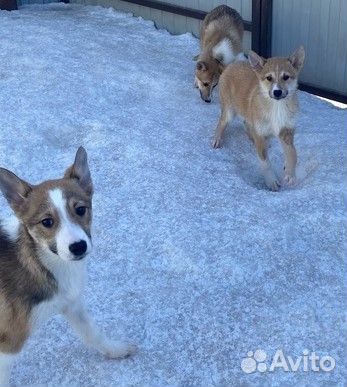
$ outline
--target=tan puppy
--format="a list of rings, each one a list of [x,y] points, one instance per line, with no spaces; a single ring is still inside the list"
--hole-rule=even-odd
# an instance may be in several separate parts
[[[200,38],[201,52],[197,59],[195,74],[195,85],[199,88],[201,97],[206,102],[211,102],[212,89],[217,85],[220,75],[226,66],[236,60],[245,58],[242,52],[242,41],[244,29],[242,19],[237,11],[225,5],[220,5],[207,14],[201,25]]]
[[[295,171],[297,156],[293,141],[294,135],[294,119],[298,110],[297,91],[298,76],[304,62],[305,54],[304,49],[301,45],[289,58],[279,57],[264,59],[252,51],[249,52],[249,62],[240,62],[228,66],[220,78],[220,88],[221,114],[212,144],[214,148],[220,147],[223,133],[229,121],[233,119],[236,114],[244,118],[247,131],[254,142],[261,164],[266,184],[269,189],[277,191],[280,185],[269,163],[266,146],[268,137],[273,136],[279,137],[284,151],[285,159],[285,170],[284,181],[289,185],[295,183]]]

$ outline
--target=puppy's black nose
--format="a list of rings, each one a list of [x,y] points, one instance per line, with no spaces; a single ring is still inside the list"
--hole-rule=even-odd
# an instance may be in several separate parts
[[[281,97],[282,93],[282,90],[278,89],[276,90],[274,90],[273,93],[276,98],[277,98]]]
[[[204,100],[206,103],[210,103],[211,101],[211,99],[206,99]]]
[[[86,241],[82,240],[74,243],[69,246],[69,248],[70,252],[76,256],[80,256],[86,253],[87,249],[87,245]]]

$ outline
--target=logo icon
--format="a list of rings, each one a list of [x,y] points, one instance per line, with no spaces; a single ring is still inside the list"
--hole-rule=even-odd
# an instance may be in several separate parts
[[[267,357],[267,356],[266,352],[258,348],[255,352],[251,351],[250,350],[247,354],[247,358],[242,359],[241,364],[241,369],[247,374],[255,372],[256,370],[260,372],[265,372],[267,369],[267,365],[264,363]]]

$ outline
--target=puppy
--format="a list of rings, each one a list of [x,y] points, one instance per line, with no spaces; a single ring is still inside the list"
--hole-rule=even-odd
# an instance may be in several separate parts
[[[65,315],[74,329],[86,343],[108,357],[119,358],[127,356],[134,352],[135,346],[119,341],[113,342],[104,337],[95,327],[83,305],[82,295],[86,279],[86,258],[92,247],[90,228],[92,216],[92,201],[93,187],[85,150],[81,146],[77,152],[74,163],[65,173],[64,178],[46,181],[37,185],[27,183],[8,170],[0,168],[0,189],[16,215],[11,222],[4,224],[0,227],[0,387],[9,386],[10,365],[33,330],[44,320],[57,313]]]
[[[220,90],[221,114],[212,144],[214,148],[220,147],[223,133],[229,121],[233,119],[236,114],[243,117],[248,132],[255,145],[260,161],[266,184],[269,189],[275,191],[279,190],[280,184],[271,167],[267,152],[267,138],[271,136],[279,137],[285,156],[285,167],[284,182],[290,185],[295,183],[295,171],[297,160],[296,150],[294,146],[294,127],[295,117],[298,110],[297,92],[298,76],[304,62],[305,54],[304,49],[301,45],[290,57],[275,57],[267,59],[262,58],[252,51],[249,52],[249,62],[239,62],[228,66],[223,73],[220,80]]]
[[[238,59],[243,59],[242,46],[243,33],[244,31],[243,20],[237,11],[225,5],[220,5],[207,14],[201,25],[200,38],[201,52],[197,59],[195,74],[195,86],[199,88],[201,98],[206,102],[211,102],[212,89],[217,85],[220,75],[226,66]]]

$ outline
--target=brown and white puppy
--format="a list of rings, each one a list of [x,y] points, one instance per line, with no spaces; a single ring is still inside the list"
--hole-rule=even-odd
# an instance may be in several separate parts
[[[90,230],[92,217],[92,201],[93,187],[85,150],[81,146],[77,151],[74,163],[66,172],[62,179],[50,180],[37,185],[27,183],[8,170],[0,168],[0,189],[16,215],[11,222],[4,224],[0,227],[0,387],[8,386],[9,381],[10,365],[35,327],[43,320],[57,313],[65,314],[74,329],[86,343],[110,358],[121,358],[134,352],[134,346],[122,341],[111,342],[98,331],[83,306],[82,295],[86,279],[86,256],[91,250],[92,246]]]
[[[207,14],[202,23],[200,33],[200,38],[201,52],[198,57],[195,72],[195,86],[199,88],[201,97],[206,102],[211,102],[212,90],[217,85],[220,75],[226,66],[236,60],[245,58],[242,52],[242,43],[244,28],[242,18],[236,10],[225,5],[220,5]]]
[[[297,160],[296,150],[294,146],[294,130],[295,116],[298,110],[297,92],[298,76],[304,62],[305,54],[304,49],[301,45],[290,57],[276,57],[265,59],[250,50],[249,55],[249,62],[239,62],[228,66],[221,76],[220,87],[221,114],[212,144],[214,148],[220,147],[223,133],[228,123],[236,115],[243,117],[249,135],[254,142],[260,161],[266,184],[270,190],[277,191],[280,186],[279,182],[272,169],[268,159],[267,150],[267,139],[271,136],[279,137],[285,156],[285,169],[284,182],[290,185],[295,183],[295,171]]]

